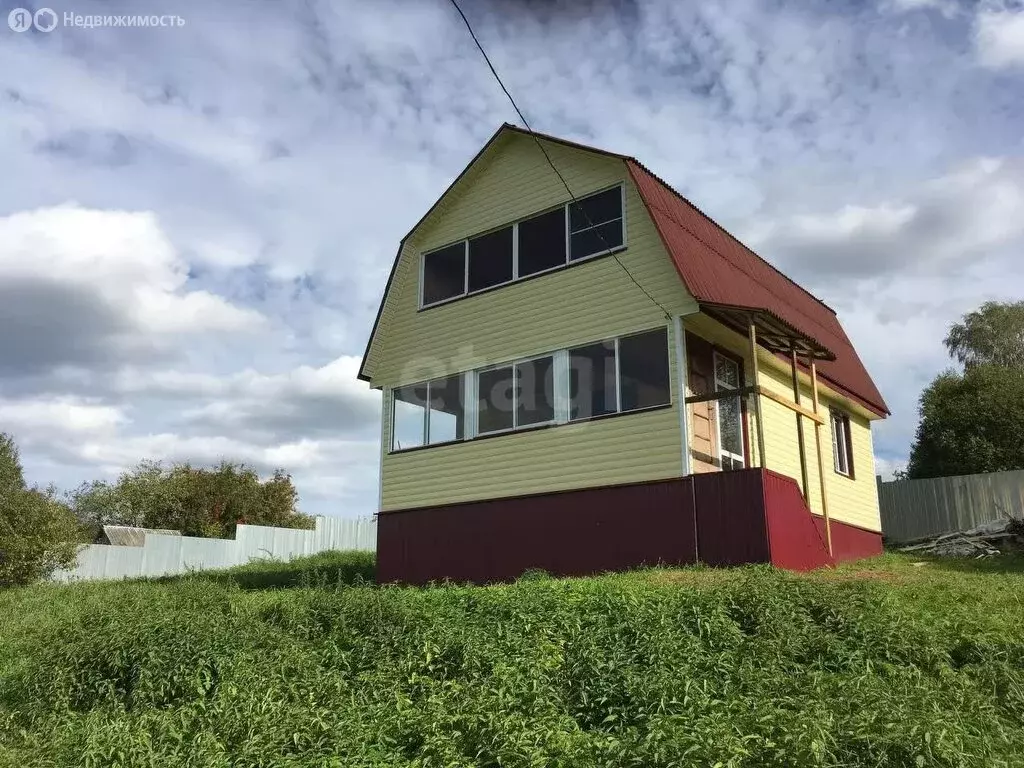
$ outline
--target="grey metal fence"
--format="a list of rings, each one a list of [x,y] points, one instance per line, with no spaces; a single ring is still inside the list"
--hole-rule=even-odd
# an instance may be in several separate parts
[[[98,580],[173,575],[195,570],[226,568],[260,559],[290,560],[296,557],[332,550],[376,550],[376,520],[372,517],[352,519],[317,517],[314,531],[238,524],[235,539],[215,539],[146,533],[143,546],[89,545],[81,548],[75,568],[56,572],[51,579],[59,581]]]
[[[887,540],[899,543],[960,531],[966,531],[981,524],[1011,517],[1024,518],[1024,470],[927,479],[878,482],[879,500],[883,534]]]

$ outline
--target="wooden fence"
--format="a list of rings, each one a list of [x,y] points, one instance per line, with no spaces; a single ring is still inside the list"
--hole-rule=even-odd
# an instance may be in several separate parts
[[[981,524],[1011,517],[1024,519],[1024,470],[916,480],[878,481],[879,499],[883,534],[888,542],[902,543],[958,531],[966,531]]]
[[[87,545],[80,550],[75,568],[56,572],[51,578],[56,581],[70,581],[153,577],[180,574],[193,570],[226,568],[260,559],[290,560],[296,557],[332,550],[376,550],[376,518],[317,517],[315,530],[306,530],[250,525],[237,525],[235,539],[217,539],[146,533],[143,546]]]

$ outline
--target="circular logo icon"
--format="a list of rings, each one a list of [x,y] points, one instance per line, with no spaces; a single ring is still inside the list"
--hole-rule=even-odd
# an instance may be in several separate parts
[[[51,8],[41,8],[35,12],[33,19],[34,24],[37,29],[42,32],[51,32],[57,25],[57,15]]]
[[[31,11],[23,8],[16,8],[11,10],[8,16],[8,25],[13,31],[20,32],[26,31],[33,26],[33,15]]]

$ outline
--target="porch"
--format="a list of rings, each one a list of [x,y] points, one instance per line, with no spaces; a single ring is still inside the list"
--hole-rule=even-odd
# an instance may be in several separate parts
[[[683,475],[775,467],[778,475],[794,479],[807,512],[814,511],[824,534],[827,553],[832,556],[833,548],[825,453],[832,453],[822,434],[822,427],[830,424],[827,408],[823,408],[819,394],[817,361],[835,359],[835,355],[826,347],[768,312],[703,304],[699,316],[688,318],[685,327],[678,317],[675,324],[677,369],[683,371],[680,416],[682,433],[687,436],[683,452]],[[733,331],[726,349],[709,336],[707,329]],[[774,442],[765,440],[766,410],[773,413]],[[785,385],[779,374],[783,360],[787,369]],[[740,347],[734,342],[737,336],[746,342]],[[764,371],[765,361],[772,361],[771,370]],[[816,472],[809,471],[809,462],[814,460]],[[788,424],[780,415],[793,414]],[[786,471],[777,471],[782,463]]]

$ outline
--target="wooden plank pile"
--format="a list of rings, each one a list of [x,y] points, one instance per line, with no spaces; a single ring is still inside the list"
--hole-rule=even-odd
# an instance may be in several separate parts
[[[984,558],[1012,552],[1024,552],[1024,521],[1012,518],[1008,518],[998,521],[987,523],[967,531],[946,534],[899,548],[899,551],[948,557]]]

